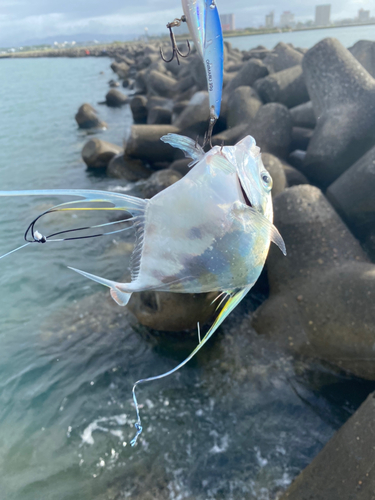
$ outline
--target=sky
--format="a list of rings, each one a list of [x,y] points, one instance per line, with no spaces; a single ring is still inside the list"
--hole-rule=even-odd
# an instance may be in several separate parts
[[[73,35],[78,33],[115,35],[121,33],[128,35],[143,34],[146,26],[150,34],[160,34],[166,31],[165,25],[169,21],[182,15],[181,0],[0,0],[0,46],[9,46],[31,40],[62,35]],[[371,16],[375,16],[375,0],[325,0],[321,1],[301,0],[264,0],[260,6],[258,0],[216,0],[220,13],[234,13],[236,17],[236,28],[257,27],[264,24],[264,16],[272,10],[275,10],[275,21],[279,22],[280,14],[287,9],[295,13],[295,20],[303,22],[314,18],[315,5],[323,3],[331,3],[331,16],[333,20],[355,17],[359,9],[363,8],[371,11]]]

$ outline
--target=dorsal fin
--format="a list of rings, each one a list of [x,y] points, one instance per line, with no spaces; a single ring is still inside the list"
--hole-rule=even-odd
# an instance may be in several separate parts
[[[173,147],[182,150],[184,153],[185,157],[192,158],[193,161],[189,163],[188,167],[191,167],[197,163],[205,154],[203,148],[195,141],[188,137],[183,136],[176,134],[170,133],[160,138],[165,143],[169,144]]]

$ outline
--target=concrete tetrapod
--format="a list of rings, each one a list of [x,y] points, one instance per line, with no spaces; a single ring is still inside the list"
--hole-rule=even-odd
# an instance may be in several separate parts
[[[129,101],[127,96],[118,90],[116,89],[111,89],[106,95],[106,102],[107,106],[112,107],[120,107],[128,103]]]
[[[289,153],[291,141],[292,123],[290,112],[285,106],[278,103],[270,103],[260,107],[254,119],[249,125],[247,132],[255,138],[257,144],[263,153],[268,152],[280,158],[285,158]]]
[[[248,134],[248,129],[249,127],[247,123],[243,123],[230,128],[212,136],[212,144],[221,146],[224,142],[225,145],[234,145]]]
[[[367,40],[360,40],[353,45],[353,46],[348,49],[353,55],[372,76],[375,77],[375,42]]]
[[[295,480],[280,500],[373,500],[375,496],[375,473],[374,464],[375,430],[374,416],[375,410],[375,393],[372,393],[348,421],[340,429],[311,463]]]
[[[148,124],[169,124],[171,123],[172,115],[172,111],[169,109],[164,108],[160,106],[155,106],[149,111],[147,121]]]
[[[123,154],[120,154],[113,157],[110,161],[107,167],[106,173],[108,177],[120,179],[125,179],[130,182],[134,182],[148,177],[154,172],[147,168],[141,160],[127,157]]]
[[[232,128],[243,123],[249,123],[253,121],[259,109],[263,104],[255,90],[248,86],[241,86],[236,88],[228,99],[227,114],[227,127]]]
[[[173,122],[173,126],[179,128],[181,135],[186,135],[195,139],[198,134],[204,134],[206,131],[209,118],[209,99],[207,91],[199,91],[194,94],[185,108],[177,117]]]
[[[88,103],[83,103],[80,107],[75,117],[77,123],[79,127],[83,129],[100,128],[104,128],[107,126],[105,122],[101,121],[97,115],[97,111]]]
[[[216,303],[212,301],[217,297],[218,293],[214,292],[198,294],[180,294],[164,292],[147,291],[133,294],[129,303],[128,308],[142,325],[152,328],[156,330],[171,331],[175,332],[184,330],[197,329],[197,321],[202,325],[208,321],[215,311]]]
[[[294,127],[299,127],[314,128],[317,122],[311,100],[307,102],[302,104],[301,104],[290,109],[291,114]]]
[[[143,95],[136,95],[131,99],[130,104],[131,112],[132,110],[133,120],[135,124],[145,124],[147,121],[148,112],[147,105],[147,97]]]
[[[360,377],[375,380],[375,310],[374,306],[375,288],[375,265],[370,263],[360,246],[319,189],[309,185],[299,185],[286,190],[274,199],[275,218],[274,222],[284,239],[288,253],[286,258],[281,259],[271,246],[267,265],[270,287],[270,296],[254,314],[253,325],[257,333],[266,334],[292,351],[317,357],[332,363]]]
[[[228,84],[224,90],[223,100],[226,101],[235,89],[240,86],[251,86],[260,78],[264,77],[268,74],[268,70],[261,60],[257,59],[251,59],[243,64],[242,68]]]
[[[287,184],[286,175],[284,170],[283,165],[279,159],[275,156],[269,153],[262,153],[262,160],[264,165],[267,170],[271,175],[273,183],[272,189],[271,193],[273,198],[282,192],[286,188]]]
[[[342,46],[338,40],[331,38],[326,38],[314,46],[305,54],[302,64],[306,84],[316,115],[319,119],[312,138],[309,145],[303,167],[303,171],[313,182],[322,187],[328,186],[368,150],[375,144],[375,81],[371,76],[347,49]]]
[[[351,167],[345,172],[331,185],[327,191],[327,196],[337,210],[343,217],[353,232],[364,244],[371,258],[375,261],[375,157],[375,147],[373,147]]]
[[[308,147],[310,141],[314,131],[309,128],[301,127],[292,127],[292,138],[291,149],[292,151],[296,150],[300,150],[305,151]]]
[[[371,230],[375,229],[375,147],[369,151],[345,172],[331,185],[327,191],[327,196],[343,217],[355,234],[359,237],[364,237]]]
[[[301,64],[303,58],[302,54],[289,45],[283,42],[279,42],[269,54],[265,57],[263,61],[268,69],[270,74],[278,72],[300,64]]]
[[[178,133],[179,129],[171,125],[133,125],[131,128],[130,135],[126,143],[125,153],[129,156],[151,162],[160,161],[174,161],[174,149],[160,140],[160,137],[169,133]]]
[[[155,70],[151,70],[149,74],[147,80],[147,90],[150,95],[158,95],[164,97],[172,97],[175,92],[176,80],[171,77],[161,73]]]
[[[257,80],[254,85],[255,90],[258,92],[260,97],[265,103],[272,102],[278,102],[290,108],[294,107],[309,101],[309,95],[307,90],[301,65],[299,65],[278,72]]]
[[[83,160],[89,168],[106,168],[113,157],[123,153],[123,149],[119,146],[97,138],[93,138],[86,142],[82,150],[81,156]]]
[[[114,71],[119,77],[119,78],[123,79],[127,78],[129,71],[129,66],[127,63],[123,62],[119,62],[113,61],[110,67]]]
[[[141,197],[144,198],[149,199],[168,187],[178,181],[182,178],[182,174],[180,172],[167,168],[168,169],[163,169],[153,173],[147,180],[140,180],[137,184],[135,188],[138,192]]]
[[[283,162],[283,167],[286,178],[286,182],[288,187],[291,187],[296,185],[305,184],[309,184],[309,183],[306,177],[298,170],[286,162]]]

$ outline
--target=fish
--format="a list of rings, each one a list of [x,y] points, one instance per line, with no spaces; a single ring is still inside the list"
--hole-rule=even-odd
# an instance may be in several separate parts
[[[166,62],[171,62],[175,56],[179,65],[179,56],[186,57],[190,54],[190,45],[187,41],[189,51],[185,55],[181,53],[177,46],[175,38],[171,28],[180,26],[181,22],[186,22],[191,36],[198,53],[202,60],[205,68],[209,100],[209,125],[206,137],[204,141],[204,145],[209,143],[212,148],[211,138],[214,126],[220,115],[223,82],[224,66],[224,49],[222,29],[219,15],[215,0],[182,0],[182,6],[184,14],[180,19],[176,19],[167,25],[170,32],[173,53],[169,60],[165,59],[162,50],[160,50],[162,59]]]
[[[132,393],[137,415],[136,434],[130,444],[135,445],[142,430],[142,425],[135,390],[139,384],[161,379],[174,373],[185,365],[203,346],[249,291],[257,280],[263,268],[271,242],[275,243],[286,256],[285,243],[273,223],[272,179],[262,162],[260,150],[252,136],[246,136],[234,146],[215,146],[207,152],[192,139],[175,134],[167,134],[160,139],[172,147],[181,149],[187,158],[191,158],[189,172],[180,180],[149,199],[142,199],[126,194],[92,190],[60,190],[0,191],[0,196],[49,195],[67,195],[81,198],[54,206],[36,219],[30,224],[25,236],[27,243],[0,258],[33,243],[44,243],[78,238],[69,234],[67,238],[61,238],[63,233],[78,231],[82,228],[68,230],[48,236],[42,235],[36,228],[37,221],[47,213],[70,210],[118,210],[127,212],[132,217],[125,219],[128,224],[125,228],[104,233],[111,234],[134,227],[136,234],[136,242],[131,261],[131,282],[124,283],[97,276],[85,270],[68,267],[85,277],[109,288],[111,297],[121,306],[125,306],[133,293],[149,290],[178,293],[200,293],[216,291],[222,293],[217,316],[206,334],[201,338],[198,324],[199,343],[187,358],[174,368],[163,374],[139,380],[133,386]],[[116,223],[110,222],[93,227],[105,227]],[[97,208],[90,204],[101,204]]]

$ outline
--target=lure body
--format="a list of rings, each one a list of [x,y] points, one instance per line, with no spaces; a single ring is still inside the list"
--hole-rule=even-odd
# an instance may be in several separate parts
[[[224,49],[222,32],[219,14],[214,0],[182,0],[182,5],[187,24],[197,50],[201,57],[205,66],[209,97],[210,111],[210,119],[215,121],[219,118],[220,111],[223,80]]]

